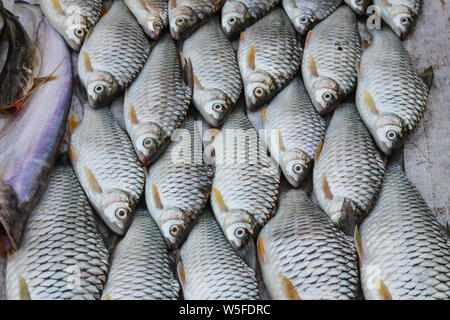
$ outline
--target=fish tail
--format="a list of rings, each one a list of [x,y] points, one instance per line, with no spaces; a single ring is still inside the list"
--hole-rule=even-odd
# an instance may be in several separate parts
[[[21,237],[23,224],[19,222],[21,216],[18,207],[18,203],[16,194],[10,186],[1,181],[0,182],[0,254],[11,251],[17,250]]]

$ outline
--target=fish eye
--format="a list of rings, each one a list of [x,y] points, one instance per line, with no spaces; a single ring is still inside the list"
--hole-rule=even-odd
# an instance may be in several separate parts
[[[393,140],[397,137],[397,133],[395,131],[391,130],[389,130],[386,135],[386,136],[389,140]]]
[[[216,103],[212,106],[213,110],[220,112],[218,111],[222,111],[223,107],[223,105],[219,103]]]
[[[301,24],[302,22],[303,24],[308,22],[308,20],[309,20],[307,16],[302,16],[302,18],[301,16],[299,20]]]
[[[146,148],[150,148],[153,144],[153,140],[150,138],[146,138],[145,140],[144,138],[143,145]]]
[[[355,4],[358,5],[362,5],[363,4],[363,0],[355,0]]]
[[[410,19],[407,17],[402,17],[400,21],[401,23],[401,24],[405,25],[409,23]]]
[[[244,237],[245,233],[245,229],[241,227],[240,227],[236,229],[234,233],[236,237],[240,238]]]
[[[85,33],[84,29],[80,28],[76,28],[74,32],[77,37],[82,38],[85,34]]]
[[[174,236],[178,235],[178,234],[180,231],[180,226],[178,225],[174,225],[170,227],[169,232],[172,236]]]
[[[264,92],[265,93],[263,88],[259,87],[258,87],[253,91],[253,95],[254,93],[255,97],[260,98],[264,96]]]
[[[120,208],[116,210],[115,214],[117,218],[122,220],[126,218],[128,213],[128,211],[127,210],[123,208]]]
[[[185,19],[181,17],[176,19],[176,24],[179,26],[183,25],[185,23]]]
[[[294,173],[300,174],[303,170],[303,167],[299,164],[294,164],[292,169]]]
[[[96,85],[94,88],[95,93],[96,93],[98,94],[103,92],[104,90],[104,86],[102,85]]]
[[[325,101],[332,101],[334,100],[334,96],[330,93],[327,92],[322,95],[324,96],[322,96]]]
[[[159,22],[155,22],[153,25],[154,28],[157,29],[161,28],[161,24]]]

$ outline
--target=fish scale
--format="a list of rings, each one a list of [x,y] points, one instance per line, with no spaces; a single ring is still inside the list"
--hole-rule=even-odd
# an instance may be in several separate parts
[[[20,277],[24,278],[32,299],[86,299],[93,300],[99,298],[105,282],[109,265],[108,260],[108,252],[98,231],[94,213],[71,168],[67,166],[58,166],[50,172],[48,188],[39,203],[30,216],[25,230],[20,249],[8,257],[7,262],[6,281],[7,299],[20,299],[18,282]],[[81,278],[75,280],[79,271]]]
[[[362,224],[359,232],[360,240],[360,267],[362,288],[366,299],[450,299],[450,237],[438,222],[420,194],[407,178],[400,164],[395,163],[388,166],[382,189],[376,205],[371,213]]]

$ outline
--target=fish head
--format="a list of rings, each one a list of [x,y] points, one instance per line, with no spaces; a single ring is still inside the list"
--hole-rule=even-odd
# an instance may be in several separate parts
[[[65,32],[64,37],[66,41],[69,45],[74,51],[79,51],[82,44],[90,29],[90,25],[87,19],[82,16],[78,14],[67,15],[67,17],[65,20]]]
[[[132,133],[132,137],[135,144],[135,149],[138,156],[141,162],[144,166],[148,166],[155,160],[159,153],[164,143],[164,134],[161,128],[155,123],[148,123],[146,124],[140,124],[136,126]]]
[[[338,86],[335,81],[325,78],[319,77],[314,80],[312,87],[311,99],[315,107],[319,114],[323,115],[331,111],[336,107],[340,100],[340,96]]]
[[[198,18],[193,9],[187,6],[180,6],[172,9],[170,15],[170,21],[169,21],[171,33],[174,39],[179,40],[184,38],[188,36],[193,30],[195,25],[197,24]]]
[[[120,89],[118,84],[112,75],[106,72],[100,71],[94,71],[89,74],[86,84],[87,92],[89,101],[92,107],[96,108],[104,106],[110,103],[114,98],[117,93]]]
[[[251,216],[246,212],[242,210],[231,210],[227,212],[224,218],[224,232],[226,237],[234,249],[238,250],[245,246],[248,241],[251,241],[254,232],[255,224]]]
[[[160,218],[161,231],[168,246],[170,250],[174,250],[180,248],[185,239],[188,232],[188,226],[186,218],[190,215],[179,209],[166,209],[161,213]]]
[[[363,212],[354,201],[353,201],[346,198],[342,199],[335,199],[331,200],[331,203],[329,213],[332,222],[341,229],[347,234],[352,236],[354,235],[355,227],[359,225],[362,220],[363,216]]]
[[[276,87],[274,82],[271,76],[267,73],[263,71],[255,71],[249,75],[247,82],[246,80],[245,97],[246,103],[249,108],[253,109],[265,103],[269,102],[275,93]]]
[[[132,220],[132,212],[130,202],[127,195],[123,192],[119,190],[113,190],[103,193],[101,201],[100,209],[100,213],[104,221],[111,230],[120,235],[124,235],[126,232]]]
[[[401,144],[403,139],[403,123],[397,116],[393,115],[386,115],[384,116],[380,116],[376,121],[375,126],[375,130],[374,139],[377,145],[383,153],[387,155],[391,155]]]
[[[351,0],[350,3],[351,6],[354,11],[359,15],[364,15],[366,12],[367,8],[369,4],[369,0]]]
[[[222,16],[221,23],[224,31],[227,36],[230,36],[238,33],[246,27],[247,22],[251,17],[248,9],[242,2],[236,1],[227,1],[224,5],[222,11]]]
[[[395,6],[391,8],[392,23],[392,27],[394,31],[401,39],[405,39],[411,28],[413,21],[413,16],[411,10],[405,6]]]
[[[318,18],[310,8],[302,8],[302,9],[298,11],[294,20],[294,26],[298,33],[302,36],[303,36],[318,22]]]
[[[313,160],[307,155],[303,151],[297,150],[283,152],[281,159],[281,169],[284,175],[290,184],[295,187],[299,187],[301,184],[309,174],[312,168]]]
[[[201,105],[200,112],[207,122],[213,126],[216,127],[220,126],[224,121],[232,109],[232,104],[230,100],[225,93],[220,90],[216,89],[209,89],[201,92],[200,103]]]
[[[153,40],[156,41],[158,40],[160,35],[163,28],[163,23],[158,15],[149,13],[146,17],[143,26],[144,30],[149,37]]]

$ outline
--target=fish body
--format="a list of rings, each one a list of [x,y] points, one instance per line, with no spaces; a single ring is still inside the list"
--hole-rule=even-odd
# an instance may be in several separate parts
[[[123,108],[124,118],[127,130],[138,156],[143,165],[147,166],[154,162],[170,143],[172,133],[181,126],[187,114],[193,92],[183,79],[183,71],[180,65],[180,58],[178,50],[170,34],[164,34],[154,47],[143,69],[126,93]]]
[[[385,162],[377,148],[364,124],[361,120],[354,104],[346,103],[337,108],[328,127],[323,146],[314,167],[313,174],[313,181],[314,191],[320,206],[328,215],[334,224],[339,226],[348,234],[352,235],[355,228],[370,211],[374,205],[381,187],[385,171]]]
[[[295,30],[288,17],[281,8],[277,8],[263,18],[247,29],[241,36],[237,55],[242,78],[244,84],[244,88],[246,103],[249,108],[254,109],[270,101],[274,95],[286,86],[294,77],[300,67],[303,50]]]
[[[360,60],[361,54],[361,43],[357,25],[356,14],[347,6],[341,6],[331,15],[315,27],[307,36],[303,58],[302,67],[302,73],[305,86],[317,111],[322,115],[330,112],[347,96],[356,88],[357,72],[357,64]]]
[[[179,283],[175,278],[170,263],[169,254],[162,236],[156,224],[146,209],[142,208],[138,208],[135,213],[133,220],[127,233],[123,239],[117,244],[112,254],[111,264],[110,269],[103,293],[102,299],[108,297],[112,300],[177,300],[180,289]]]
[[[425,110],[429,91],[427,87],[418,74],[408,53],[401,42],[390,29],[385,28],[373,31],[373,43],[362,55],[356,98],[357,107],[362,119],[371,133],[377,145],[385,154],[390,155],[401,146],[405,138],[417,125],[421,119]]]
[[[237,61],[236,54],[230,42],[221,29],[220,23],[216,17],[215,17],[202,26],[191,36],[183,43],[183,53],[186,58],[191,60],[192,64],[194,79],[194,84],[193,103],[208,123],[216,127],[221,125],[229,114],[237,102],[242,91],[242,82]]]
[[[178,274],[183,290],[183,295],[186,300],[257,300],[259,295],[255,272],[237,255],[224,236],[220,228],[209,209],[205,209],[180,251],[181,262],[178,265]]]
[[[433,299],[446,300],[450,298],[450,236],[437,221],[433,213],[415,187],[407,178],[400,165],[395,163],[388,166],[382,189],[376,205],[370,214],[361,225],[359,235],[361,283],[365,299],[424,300]]]
[[[40,8],[51,24],[64,38],[69,46],[75,51],[79,51],[89,30],[95,26],[101,16],[102,10],[102,0],[39,0]]]
[[[168,4],[167,0],[125,0],[125,3],[128,7],[133,13],[140,24],[143,28],[147,35],[153,40],[158,40],[161,34],[166,27],[168,23]]]
[[[341,300],[356,299],[359,295],[359,284],[357,255],[352,237],[346,235],[331,223],[325,213],[313,204],[303,189],[291,189],[280,194],[279,207],[275,216],[267,224],[260,233],[258,240],[258,255],[265,283],[272,298],[279,300],[319,300],[324,299]]]
[[[49,185],[41,200],[31,214],[24,232],[21,248],[7,258],[6,275],[6,291],[8,299],[20,299],[18,280],[20,276],[25,280],[31,299],[36,300],[71,300],[75,299],[92,300],[99,299],[105,282],[109,264],[108,260],[109,254],[98,231],[94,213],[70,166],[58,166],[49,173]]]
[[[109,104],[120,91],[127,88],[136,77],[144,65],[150,53],[150,44],[143,30],[133,15],[125,5],[122,0],[116,0],[108,12],[89,33],[81,49],[78,64],[80,79],[86,89],[90,103],[95,108],[104,106]]]
[[[211,166],[203,162],[202,142],[200,134],[192,116],[188,116],[182,129],[177,132],[174,136],[175,141],[171,143],[165,153],[150,167],[146,181],[146,200],[148,209],[160,229],[169,248],[174,249],[179,248],[186,238],[198,216],[206,205],[210,194],[213,174]]]
[[[223,30],[228,37],[232,37],[238,35],[238,34],[270,12],[281,0],[227,0],[222,9],[221,18],[221,22]]]
[[[369,0],[344,0],[345,3],[349,6],[359,15],[365,15],[368,7],[371,3],[371,1]]]

